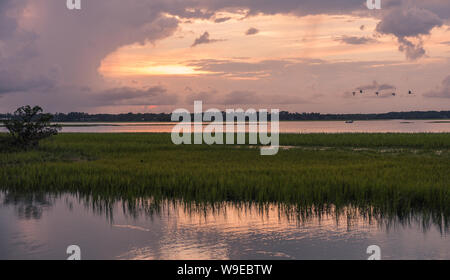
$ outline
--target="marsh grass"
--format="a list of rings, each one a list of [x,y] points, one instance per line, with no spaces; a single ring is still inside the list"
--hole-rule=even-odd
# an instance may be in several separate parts
[[[442,229],[448,228],[450,213],[450,134],[335,134],[281,135],[281,145],[305,147],[329,147],[329,149],[300,149],[280,150],[276,156],[261,157],[258,149],[225,145],[172,145],[169,134],[62,134],[42,142],[38,149],[27,151],[2,151],[0,155],[0,189],[6,191],[62,193],[71,193],[90,198],[88,204],[96,204],[106,209],[108,205],[117,201],[124,201],[124,206],[130,210],[142,208],[154,211],[159,202],[167,200],[187,203],[190,207],[206,205],[218,207],[222,203],[250,203],[262,206],[272,203],[282,205],[287,212],[303,218],[331,210],[337,214],[343,209],[357,209],[359,216],[375,217],[379,220],[405,222],[418,220],[425,225],[436,224]],[[142,198],[151,198],[152,203],[142,206]],[[392,152],[379,152],[386,149],[393,149]]]

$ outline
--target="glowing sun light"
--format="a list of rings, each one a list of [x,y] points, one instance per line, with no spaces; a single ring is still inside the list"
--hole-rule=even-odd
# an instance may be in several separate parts
[[[208,73],[204,71],[199,71],[193,68],[187,66],[181,65],[160,65],[158,66],[151,66],[138,69],[136,69],[136,72],[140,74],[147,75],[190,75],[204,74]]]

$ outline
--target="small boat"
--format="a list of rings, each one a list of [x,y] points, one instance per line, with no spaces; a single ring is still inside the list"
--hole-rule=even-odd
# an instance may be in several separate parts
[[[344,123],[350,124],[355,122],[353,120],[349,120]]]

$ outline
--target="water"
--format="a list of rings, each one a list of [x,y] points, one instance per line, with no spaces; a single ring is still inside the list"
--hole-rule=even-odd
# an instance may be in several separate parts
[[[382,120],[378,121],[356,121],[352,124],[348,124],[343,121],[306,121],[280,122],[280,133],[337,133],[354,132],[377,133],[416,133],[425,132],[436,133],[445,132],[450,133],[450,120],[441,120],[437,121],[429,120]],[[67,123],[61,132],[80,133],[107,133],[130,132],[143,132],[166,133],[171,132],[175,124],[167,122],[152,123]],[[0,132],[6,130],[0,127]]]
[[[240,205],[225,203],[218,207],[193,208],[179,202],[164,202],[154,207],[129,208],[120,201],[106,205],[97,203],[69,194],[54,196],[48,194],[34,195],[25,195],[0,193],[0,259],[67,259],[66,249],[70,245],[79,245],[83,259],[367,259],[366,248],[371,245],[379,245],[383,259],[450,259],[450,237],[443,233],[435,225],[425,229],[418,221],[404,224],[394,223],[389,226],[373,220],[369,221],[357,215],[350,219],[343,215],[337,218],[332,214],[300,220],[294,215],[289,215],[278,206],[270,204],[263,208],[250,204]]]
[[[349,220],[345,214],[337,218],[332,214],[300,221],[294,216],[287,215],[276,205],[270,205],[263,211],[256,205],[239,206],[231,203],[225,203],[218,209],[208,208],[197,211],[190,210],[179,202],[173,203],[166,202],[155,208],[153,212],[138,208],[131,211],[119,201],[104,208],[70,194],[55,196],[49,194],[35,195],[13,195],[0,192],[0,259],[67,259],[66,248],[73,244],[81,247],[83,259],[367,259],[366,248],[371,245],[381,246],[382,259],[450,259],[450,237],[437,226],[424,227],[420,221],[405,223],[395,222],[387,226],[385,221],[370,221],[357,214]],[[351,125],[340,121],[300,122],[280,122],[280,131],[286,133],[313,133],[322,132],[331,133],[354,132],[450,132],[450,122],[389,120],[385,121],[357,121]],[[87,123],[73,124],[69,127],[64,127],[63,132],[93,132],[97,133],[130,132],[171,132],[174,123]]]

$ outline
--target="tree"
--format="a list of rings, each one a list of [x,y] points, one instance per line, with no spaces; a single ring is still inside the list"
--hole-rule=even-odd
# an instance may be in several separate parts
[[[13,143],[20,146],[29,147],[34,147],[38,146],[40,140],[58,134],[58,131],[61,130],[61,126],[49,123],[53,117],[51,114],[44,114],[42,108],[38,106],[32,107],[28,105],[18,108],[10,119],[3,121],[4,125],[8,130],[13,139]]]

